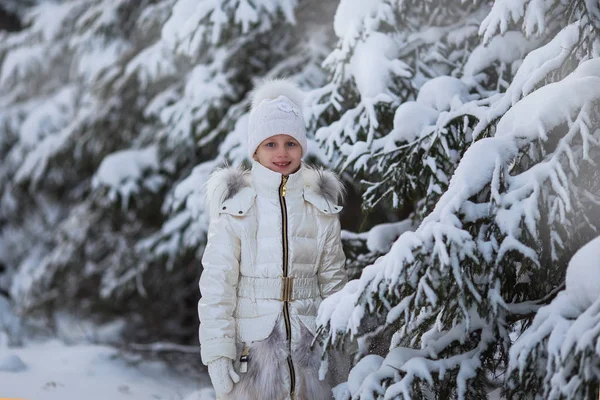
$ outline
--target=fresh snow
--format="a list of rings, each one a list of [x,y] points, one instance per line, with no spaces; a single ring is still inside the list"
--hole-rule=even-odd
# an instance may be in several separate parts
[[[159,41],[142,51],[131,60],[127,65],[125,74],[130,75],[136,73],[141,83],[144,87],[161,78],[167,77],[177,73],[177,69],[173,59],[169,55],[169,50],[166,46],[166,42]]]
[[[370,252],[386,253],[389,251],[392,245],[401,234],[408,231],[412,231],[416,229],[412,221],[408,220],[403,220],[403,221],[391,223],[386,223],[380,224],[374,227],[366,234],[367,238],[367,246]]]
[[[355,32],[349,30],[357,30],[357,28],[362,23],[364,19],[371,17],[376,13],[381,4],[381,0],[364,1],[350,0],[341,0],[337,8],[333,24],[336,35],[341,38],[351,34],[357,34]]]
[[[45,41],[51,41],[56,39],[60,34],[65,24],[69,22],[69,16],[78,13],[81,8],[82,2],[77,1],[61,4],[50,1],[43,1],[27,15],[26,20],[32,21],[32,29],[41,32]]]
[[[106,156],[102,161],[96,173],[91,180],[92,188],[98,189],[104,187],[108,188],[108,196],[111,200],[115,200],[120,197],[122,208],[127,208],[129,204],[129,199],[144,187],[152,192],[157,192],[163,183],[163,178],[157,174],[159,167],[158,147],[155,144],[142,149],[134,149],[122,150]]]
[[[93,179],[93,186],[105,185],[110,187],[117,188],[125,182],[129,180],[136,181],[140,179],[146,171],[156,171],[158,168],[158,150],[156,146],[152,146],[139,150],[125,150],[114,153],[105,157]]]
[[[348,383],[347,387],[351,395],[353,396],[359,393],[359,389],[365,380],[368,379],[370,374],[378,370],[381,366],[384,359],[378,355],[372,354],[364,357],[353,367],[348,377]]]
[[[570,299],[572,300],[574,304],[582,310],[589,308],[592,304],[600,298],[600,237],[598,237],[588,243],[575,253],[569,263],[566,275],[566,290]]]
[[[398,58],[399,52],[398,46],[390,36],[380,33],[372,33],[366,40],[358,43],[355,48],[349,66],[356,83],[357,87],[363,98],[374,98],[383,94],[387,94],[391,83],[391,80],[394,76],[411,77],[410,67],[403,62]]]
[[[144,354],[121,349],[109,344],[119,342],[125,323],[119,320],[101,325],[63,313],[57,314],[54,321],[55,333],[51,335],[44,330],[42,322],[30,319],[22,323],[4,297],[0,294],[0,398],[15,398],[31,400],[104,400],[108,398],[118,400],[215,400],[215,395],[206,372],[183,374],[157,358],[146,358]],[[189,347],[184,351],[196,353],[200,364],[200,350]],[[160,345],[152,346],[160,351]],[[18,338],[18,342],[10,341]]]
[[[244,33],[248,33],[252,25],[258,24],[260,29],[265,29],[270,26],[266,22],[272,16],[280,12],[284,15],[286,22],[295,23],[295,15],[294,11],[297,5],[297,0],[258,0],[251,2],[246,0],[235,2],[231,2],[224,0],[212,0],[200,2],[193,0],[179,0],[174,3],[172,15],[163,26],[161,36],[170,48],[178,53],[192,57],[196,57],[207,44],[216,45],[222,38],[223,32],[231,21],[241,26]]]
[[[373,146],[375,150],[383,147],[384,152],[391,152],[398,148],[398,143],[409,143],[430,132],[434,129],[439,113],[436,109],[415,101],[408,101],[401,104],[396,110],[394,117],[394,126],[392,131],[387,135],[381,139],[376,139]]]
[[[36,70],[43,63],[46,56],[44,46],[40,45],[33,45],[28,47],[19,47],[12,50],[5,55],[0,72],[0,86],[8,84],[8,80],[16,81],[26,78],[28,74],[29,74]]]
[[[532,92],[537,85],[553,71],[559,68],[567,59],[580,39],[579,30],[579,23],[576,22],[565,27],[547,44],[530,52],[523,60],[513,79],[505,93],[501,94],[501,99],[491,106],[486,115],[474,130],[474,135],[477,136],[482,129],[491,121],[504,115],[510,107],[514,105],[524,97]]]
[[[534,40],[528,40],[520,31],[511,31],[501,36],[496,36],[486,45],[480,45],[476,47],[470,55],[468,60],[464,67],[464,77],[473,77],[482,71],[494,62],[499,61],[510,66],[514,61],[522,59],[533,49],[540,44]]]
[[[483,37],[483,42],[487,44],[496,33],[505,34],[509,26],[522,21],[523,29],[527,36],[530,36],[537,32],[539,34],[545,30],[546,18],[549,8],[555,6],[554,1],[532,0],[534,1],[522,0],[496,0],[490,12],[481,25],[479,32]],[[559,12],[562,10],[558,10],[554,12]]]
[[[20,357],[14,354],[9,353],[5,353],[0,356],[0,372],[20,372],[26,370],[27,368],[26,364],[22,361]]]
[[[208,375],[202,375],[201,380],[197,380],[177,374],[162,362],[145,360],[139,356],[123,354],[119,349],[107,345],[85,344],[68,345],[58,340],[50,340],[37,343],[28,343],[22,347],[3,348],[0,352],[0,396],[8,398],[21,398],[29,400],[104,400],[108,398],[116,400],[160,400],[214,400],[214,391],[210,386]]]
[[[451,109],[458,99],[458,104],[461,105],[471,99],[471,95],[469,94],[470,88],[460,79],[448,76],[441,76],[427,81],[421,88],[417,97],[416,101],[424,106],[440,111],[446,111]]]
[[[581,109],[582,105],[589,104],[598,98],[600,93],[600,78],[591,74],[583,74],[577,70],[560,82],[549,84],[525,97],[518,103],[504,114],[497,126],[498,136],[514,136],[519,141],[530,141],[538,137],[545,139],[548,132],[566,120],[574,118]],[[580,68],[584,68],[587,63],[597,64],[595,59],[582,64]]]
[[[119,58],[128,53],[131,49],[130,45],[126,42],[116,40],[107,45],[100,39],[98,40],[87,40],[85,48],[78,52],[75,56],[75,63],[79,76],[91,83],[97,81],[100,76],[110,70],[113,70],[115,74],[121,73],[115,66],[118,62]]]
[[[65,86],[52,96],[46,99],[35,107],[27,116],[22,123],[19,130],[19,135],[21,143],[26,147],[35,147],[41,140],[50,135],[58,132],[68,125],[74,116],[75,111],[77,90],[75,86]]]

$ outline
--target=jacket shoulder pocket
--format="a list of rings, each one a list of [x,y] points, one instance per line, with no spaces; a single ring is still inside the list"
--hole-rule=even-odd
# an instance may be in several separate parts
[[[330,215],[334,215],[339,213],[343,208],[342,206],[333,203],[327,200],[322,196],[318,194],[311,190],[307,190],[304,194],[305,201],[309,203],[315,207],[318,211],[324,214]]]
[[[256,193],[252,187],[246,187],[242,189],[232,197],[222,202],[219,208],[218,212],[220,213],[229,214],[233,216],[242,216],[246,215],[255,203]]]

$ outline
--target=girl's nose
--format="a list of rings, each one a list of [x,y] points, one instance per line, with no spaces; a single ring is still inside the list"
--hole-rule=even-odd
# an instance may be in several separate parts
[[[278,150],[277,151],[277,156],[280,157],[285,157],[287,154],[287,148],[284,146],[279,146]]]

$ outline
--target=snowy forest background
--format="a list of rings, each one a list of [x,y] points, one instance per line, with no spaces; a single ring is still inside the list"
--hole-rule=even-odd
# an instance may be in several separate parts
[[[22,346],[32,325],[52,328],[63,313],[100,323],[119,321],[120,344],[166,342],[186,351],[197,344],[198,277],[208,222],[201,189],[210,171],[224,163],[247,164],[244,145],[251,87],[263,77],[289,77],[305,90],[310,141],[308,161],[338,171],[350,191],[342,218],[349,272],[355,280],[323,304],[319,317],[321,340],[328,348],[358,349],[349,381],[336,388],[336,399],[482,399],[499,390],[507,398],[554,399],[597,399],[600,374],[600,99],[600,4],[595,0],[355,0],[327,1],[305,0],[1,0],[0,5],[0,314],[0,350]],[[199,350],[188,363],[200,369]]]

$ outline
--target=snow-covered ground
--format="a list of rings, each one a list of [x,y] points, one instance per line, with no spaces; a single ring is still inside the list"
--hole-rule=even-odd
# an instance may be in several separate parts
[[[97,325],[71,316],[59,315],[54,322],[55,328],[52,334],[19,320],[12,311],[7,301],[0,296],[0,399],[11,398],[30,400],[213,400],[215,396],[208,375],[199,368],[193,368],[189,373],[181,372],[184,368],[174,368],[176,362],[167,363],[164,358],[148,356],[148,352],[123,351],[120,347],[101,343],[118,343],[123,322],[119,321],[104,325]],[[194,348],[181,348],[193,354],[185,360],[193,359]],[[152,346],[156,349],[162,346]],[[198,350],[198,364],[200,359]]]
[[[178,375],[161,361],[146,361],[120,355],[118,349],[109,346],[89,344],[68,345],[58,340],[49,340],[42,343],[31,343],[23,347],[15,348],[5,348],[0,350],[0,398],[15,398],[31,400],[130,400],[135,399],[146,400],[205,400],[214,399],[214,392],[206,375],[200,381],[191,378]]]

